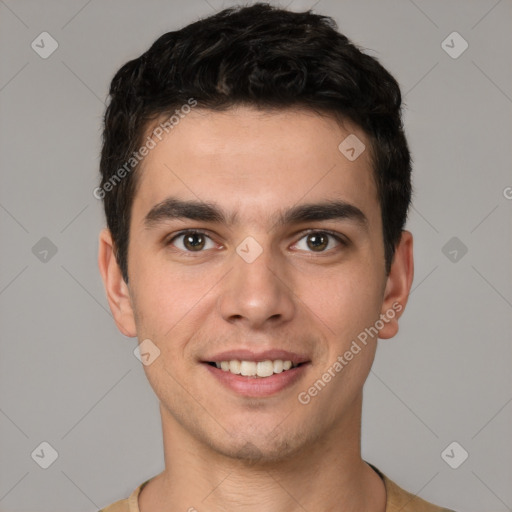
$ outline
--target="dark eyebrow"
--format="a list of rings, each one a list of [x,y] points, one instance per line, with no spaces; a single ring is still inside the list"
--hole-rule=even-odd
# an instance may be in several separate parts
[[[357,207],[344,201],[338,200],[333,200],[320,203],[305,204],[292,207],[279,216],[278,225],[301,223],[301,222],[331,220],[350,220],[355,222],[365,229],[368,229],[368,219],[364,213]]]
[[[187,218],[192,220],[205,221],[220,223],[226,223],[227,220],[222,210],[216,206],[205,202],[192,200],[182,200],[170,197],[155,205],[144,218],[144,225],[149,228],[156,224],[167,220]]]
[[[169,197],[156,205],[149,211],[144,220],[144,225],[148,228],[163,221],[175,219],[185,219],[226,224],[231,224],[236,220],[237,214],[233,214],[228,218],[224,211],[214,204],[193,200],[181,200],[173,197]],[[356,206],[341,200],[333,200],[324,202],[298,205],[278,214],[274,227],[278,225],[294,224],[311,221],[336,220],[353,220],[363,228],[368,229],[368,220],[364,213]]]

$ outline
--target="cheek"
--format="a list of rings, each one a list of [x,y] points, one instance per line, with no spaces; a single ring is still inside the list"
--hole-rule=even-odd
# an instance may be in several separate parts
[[[376,279],[383,279],[368,268],[356,267],[345,269],[338,268],[338,272],[324,279],[317,279],[313,292],[311,287],[303,286],[303,300],[311,311],[309,315],[314,323],[325,335],[325,350],[319,354],[316,367],[312,378],[304,388],[302,398],[311,399],[314,407],[327,412],[326,421],[334,421],[359,395],[370,371],[375,356],[377,336],[371,337],[365,329],[373,326],[379,317],[381,301],[380,288]]]
[[[191,361],[186,349],[190,339],[201,328],[202,320],[212,306],[212,296],[207,293],[215,282],[215,276],[198,273],[197,268],[179,269],[172,268],[168,265],[151,264],[146,266],[142,265],[133,285],[137,291],[136,312],[137,333],[140,340],[148,338],[159,348],[159,357],[150,365],[143,367],[147,377],[156,394],[176,411],[181,408],[181,403],[187,403],[187,397],[182,395],[182,386],[186,384],[187,375],[184,371]]]
[[[356,265],[339,266],[331,272],[319,271],[315,273],[311,272],[301,281],[300,289],[297,294],[304,303],[320,321],[320,325],[324,325],[328,338],[336,338],[342,345],[351,340],[361,331],[375,323],[379,316],[382,298],[380,293],[382,277],[378,275],[370,265]]]
[[[139,338],[143,335],[156,340],[165,345],[165,349],[179,350],[179,339],[185,343],[190,334],[190,329],[196,328],[199,321],[197,317],[209,307],[215,291],[214,285],[222,277],[220,273],[210,268],[193,265],[188,266],[184,265],[176,266],[163,258],[148,258],[146,263],[142,263],[143,253],[137,260],[134,252],[133,262],[137,269],[133,281],[136,298],[136,319]],[[164,340],[174,339],[174,343],[170,344]],[[136,261],[142,262],[137,266]]]

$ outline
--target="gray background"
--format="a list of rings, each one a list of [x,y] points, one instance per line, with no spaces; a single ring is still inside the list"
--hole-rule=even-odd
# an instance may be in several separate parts
[[[100,202],[91,195],[97,181],[101,118],[110,78],[124,62],[141,54],[158,35],[233,4],[214,0],[164,1],[76,0],[70,1],[0,0],[0,164],[1,168],[0,217],[2,252],[0,263],[1,352],[0,365],[0,511],[93,511],[127,495],[141,482],[163,470],[163,458],[158,403],[133,352],[137,342],[118,333],[109,312],[96,264],[97,235],[104,222]],[[512,117],[511,0],[448,1],[295,1],[288,5],[296,11],[308,8],[335,17],[342,31],[388,67],[401,83],[406,104],[405,121],[414,161],[415,196],[408,227],[415,235],[416,274],[411,298],[397,338],[381,341],[374,367],[367,383],[363,435],[363,455],[402,486],[422,497],[461,511],[504,511],[512,508],[512,486],[511,285],[511,151]],[[455,440],[470,454],[461,466],[453,470],[440,455]],[[45,60],[30,45],[46,30],[60,46]],[[463,43],[457,36],[441,43],[456,30],[470,46],[456,59],[444,51],[459,52]],[[38,465],[52,456],[44,440],[58,452],[58,457],[47,470]],[[457,447],[450,459],[456,462],[462,452]]]

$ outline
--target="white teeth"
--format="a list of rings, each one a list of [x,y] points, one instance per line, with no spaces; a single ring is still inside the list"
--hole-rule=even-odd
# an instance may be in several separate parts
[[[232,361],[226,361],[216,362],[215,366],[224,371],[228,371],[234,374],[252,377],[268,377],[274,374],[277,374],[290,369],[295,365],[289,360],[267,360],[258,362],[250,361],[230,360]]]
[[[257,363],[256,374],[260,377],[267,377],[273,374],[274,373],[273,368],[273,363],[270,359],[265,361]]]
[[[256,375],[257,369],[257,365],[255,362],[249,361],[241,361],[240,365],[241,375],[246,376],[252,376]]]
[[[232,373],[236,374],[240,374],[241,372],[241,365],[240,361],[236,360],[233,360],[228,362],[229,366],[229,371]]]
[[[281,373],[284,369],[284,364],[282,360],[277,360],[273,362],[273,369],[274,373]]]

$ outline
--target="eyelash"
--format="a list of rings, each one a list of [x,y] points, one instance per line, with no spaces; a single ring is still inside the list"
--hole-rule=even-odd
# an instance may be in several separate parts
[[[336,240],[341,246],[347,246],[348,242],[338,234],[329,230],[316,230],[312,229],[301,233],[301,237],[299,239],[296,243],[301,240],[305,237],[312,234],[325,234],[330,236]],[[172,245],[173,242],[180,237],[187,235],[194,234],[199,234],[204,236],[208,238],[213,241],[211,236],[207,232],[200,230],[191,229],[182,231],[176,234],[165,243],[165,245]],[[185,251],[181,249],[176,248],[176,250],[187,255],[193,256],[195,254],[199,254],[205,252],[205,250],[197,251]],[[329,253],[335,249],[331,249],[327,251],[321,251],[316,254],[322,254]],[[316,251],[307,251],[314,254]]]

